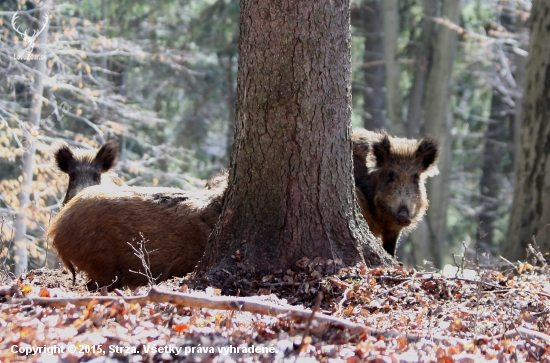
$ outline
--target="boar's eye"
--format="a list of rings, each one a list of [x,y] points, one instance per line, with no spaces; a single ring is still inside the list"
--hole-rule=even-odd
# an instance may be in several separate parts
[[[71,172],[69,175],[69,179],[72,180],[76,179],[76,174],[75,172]]]
[[[101,182],[100,181],[100,177],[99,173],[94,173],[93,176],[93,181],[97,183]]]
[[[414,174],[413,177],[413,182],[414,184],[418,184],[419,182],[419,174]]]

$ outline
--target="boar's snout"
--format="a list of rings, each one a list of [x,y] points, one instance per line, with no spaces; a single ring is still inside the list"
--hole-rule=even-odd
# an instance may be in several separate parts
[[[398,225],[403,226],[405,227],[410,225],[411,223],[411,218],[408,209],[404,206],[399,209],[396,219]]]

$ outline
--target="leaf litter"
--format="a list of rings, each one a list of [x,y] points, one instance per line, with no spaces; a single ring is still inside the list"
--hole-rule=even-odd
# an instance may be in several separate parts
[[[124,301],[129,297],[146,295],[150,287],[107,293],[85,291],[85,277],[79,275],[75,286],[66,271],[45,269],[31,271],[12,284],[0,285],[0,361],[73,362],[85,361],[98,362],[250,362],[294,361],[355,362],[365,361],[380,362],[548,362],[550,349],[550,278],[529,268],[514,274],[480,269],[472,279],[399,267],[370,269],[365,266],[335,270],[332,260],[303,258],[294,268],[264,276],[258,274],[242,260],[237,271],[220,271],[217,281],[175,278],[157,285],[160,290],[207,297],[223,295],[245,297],[282,308],[298,307],[317,310],[310,321],[294,321],[286,314],[275,317],[247,312],[188,307],[166,303]],[[82,306],[68,302],[59,308],[36,302],[56,298],[74,299],[102,295],[112,296],[111,302],[94,301]],[[316,318],[322,316],[335,316],[367,328],[359,331],[336,327]]]

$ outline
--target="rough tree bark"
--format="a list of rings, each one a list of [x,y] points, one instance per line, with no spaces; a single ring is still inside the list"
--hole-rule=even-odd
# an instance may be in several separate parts
[[[550,121],[550,103],[548,99],[550,92],[550,30],[550,4],[545,0],[534,0],[531,15],[531,34],[527,70],[527,79],[522,110],[521,136],[518,162],[515,166],[515,181],[514,196],[506,242],[503,251],[503,255],[512,260],[523,260],[526,256],[526,246],[533,243],[533,236],[536,236],[536,241],[543,252],[550,252],[550,193]]]
[[[33,137],[40,127],[40,123],[44,90],[43,81],[46,70],[47,39],[49,26],[49,21],[43,30],[39,35],[36,42],[35,53],[44,55],[44,57],[38,57],[35,63],[34,81],[32,91],[32,97],[27,124],[28,130],[28,134],[25,141],[25,150],[21,159],[21,186],[18,195],[19,207],[18,212],[15,218],[14,248],[15,266],[14,272],[16,276],[20,275],[26,270],[28,265],[27,230],[27,217],[26,210],[29,204],[33,174],[33,162],[36,151],[36,139]],[[44,1],[40,11],[35,15],[39,22],[39,30],[43,22],[44,15],[49,16],[50,10],[50,0]]]
[[[424,130],[426,134],[435,135],[441,146],[438,167],[441,174],[436,178],[430,178],[427,182],[427,194],[430,201],[430,206],[425,217],[419,224],[418,228],[410,234],[414,242],[415,261],[425,259],[431,261],[438,267],[442,267],[443,261],[443,248],[446,237],[446,220],[449,197],[449,181],[451,162],[451,137],[450,133],[452,120],[449,110],[449,99],[451,87],[451,80],[458,40],[457,32],[441,23],[438,28],[434,46],[433,63],[429,72],[423,109],[424,119]],[[460,1],[454,0],[443,0],[441,14],[442,18],[447,19],[456,24],[458,20],[460,11]]]
[[[229,161],[232,150],[234,135],[235,105],[235,96],[233,72],[234,62],[235,57],[232,51],[230,50],[223,55],[218,54],[218,61],[225,74],[225,96],[224,96],[229,115],[228,120],[228,131],[226,137],[227,142],[226,151],[227,166]],[[226,56],[228,60],[224,60]]]
[[[384,40],[384,54],[386,77],[385,86],[386,84],[386,93],[387,115],[389,123],[389,130],[392,135],[402,137],[406,135],[403,119],[401,90],[400,87],[401,69],[398,58],[399,17],[399,11],[398,0],[383,0],[383,18]]]
[[[297,3],[289,0],[275,2],[267,0],[241,0],[236,122],[235,135],[226,199],[220,220],[211,236],[204,256],[198,266],[198,273],[213,276],[236,267],[236,261],[230,257],[238,250],[258,272],[267,272],[290,267],[303,257],[331,259],[342,265],[351,265],[365,261],[371,265],[387,265],[394,262],[370,233],[357,205],[352,177],[350,106],[351,89],[350,78],[351,66],[349,16],[349,0],[308,0]]]
[[[481,208],[478,225],[478,248],[483,252],[495,252],[494,230],[500,205],[505,202],[502,199],[502,181],[504,177],[504,161],[509,149],[509,137],[508,126],[512,121],[512,117],[514,112],[512,96],[512,90],[516,88],[509,66],[502,62],[507,62],[511,55],[509,46],[495,43],[495,50],[496,58],[492,78],[493,86],[490,116],[485,137],[486,142],[483,156],[482,173],[480,181],[480,204]],[[515,30],[515,19],[516,15],[507,8],[502,7],[497,15],[500,25],[513,34]]]
[[[385,118],[383,114],[385,103],[385,95],[384,86],[385,78],[384,55],[382,6],[380,0],[367,1],[364,5],[365,9],[362,21],[363,28],[366,34],[364,45],[363,67],[365,87],[363,91],[363,122],[365,129],[370,130],[383,129],[385,124]]]

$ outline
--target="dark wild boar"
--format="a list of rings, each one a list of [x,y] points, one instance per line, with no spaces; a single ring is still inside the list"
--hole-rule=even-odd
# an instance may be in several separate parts
[[[87,187],[101,184],[106,185],[115,185],[120,186],[124,185],[123,181],[113,171],[117,164],[119,156],[119,151],[118,142],[111,140],[104,143],[98,150],[73,149],[65,142],[58,141],[51,146],[51,157],[55,165],[63,172],[69,175],[69,185],[65,196],[63,200],[63,205],[67,204],[78,192]]]
[[[417,224],[423,217],[428,207],[425,183],[427,178],[438,174],[437,163],[439,148],[437,141],[431,137],[426,137],[418,141],[410,139],[390,137],[385,131],[379,131],[373,132],[362,129],[353,131],[352,141],[353,145],[354,174],[357,198],[363,215],[372,233],[381,240],[384,248],[390,254],[395,256],[397,242],[402,231],[406,233],[415,228]]]
[[[183,276],[193,270],[205,251],[207,240],[219,218],[222,209],[224,189],[203,190],[192,192],[172,188],[108,187],[100,185],[85,189],[69,202],[56,217],[49,230],[48,235],[52,240],[60,258],[73,274],[74,282],[75,267],[86,273],[91,280],[87,285],[90,290],[105,286],[111,289],[126,286],[133,288],[150,283],[141,259],[136,256],[135,251],[127,242],[139,250],[139,242],[143,240],[147,241],[142,247],[149,253],[145,257],[151,276],[159,282],[174,276]]]

